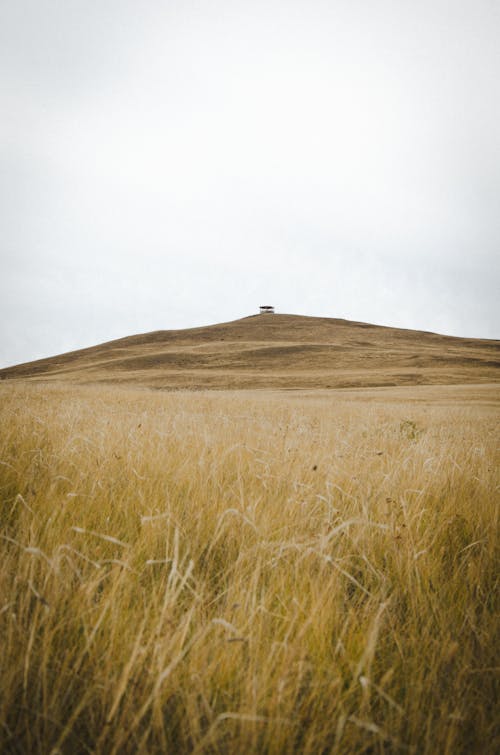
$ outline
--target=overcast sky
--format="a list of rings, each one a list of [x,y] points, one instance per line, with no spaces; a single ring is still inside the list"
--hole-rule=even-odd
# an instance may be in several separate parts
[[[345,318],[460,335],[499,338],[500,158],[500,2],[494,0],[20,0],[0,0],[0,367],[139,332],[210,324],[256,313],[259,304],[274,304],[278,311]]]

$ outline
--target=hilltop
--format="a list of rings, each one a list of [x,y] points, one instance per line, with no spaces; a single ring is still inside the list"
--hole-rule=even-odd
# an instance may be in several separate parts
[[[166,389],[243,388],[325,388],[496,382],[500,363],[500,341],[452,337],[428,332],[401,329],[339,319],[276,314],[251,316],[225,323],[181,330],[163,330],[127,337],[84,349],[0,370],[0,379],[51,380],[84,383],[126,383]]]

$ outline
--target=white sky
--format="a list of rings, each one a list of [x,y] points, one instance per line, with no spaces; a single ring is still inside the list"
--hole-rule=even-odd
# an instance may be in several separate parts
[[[159,0],[0,0],[0,367],[139,332],[207,324],[253,314],[261,303],[273,303],[282,312],[339,317],[468,336],[499,337],[500,155],[500,2],[494,0]]]

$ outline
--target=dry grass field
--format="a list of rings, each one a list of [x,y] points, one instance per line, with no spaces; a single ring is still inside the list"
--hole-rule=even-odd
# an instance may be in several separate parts
[[[133,388],[5,381],[0,387],[1,558],[0,563],[0,751],[7,753],[209,753],[218,754],[435,753],[446,755],[494,753],[500,746],[496,704],[498,628],[498,389],[491,385],[290,392],[267,391],[167,392]]]

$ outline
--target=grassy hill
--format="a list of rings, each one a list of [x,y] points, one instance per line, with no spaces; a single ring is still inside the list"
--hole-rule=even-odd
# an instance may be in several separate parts
[[[496,702],[498,643],[498,440],[500,394],[497,382],[500,342],[457,338],[324,318],[265,315],[207,327],[139,335],[0,371],[0,589],[2,596],[0,616],[0,753],[140,753],[284,755],[289,753],[467,755],[500,751]]]
[[[279,314],[275,315],[256,315],[225,323],[189,329],[157,331],[123,338],[92,347],[0,370],[0,379],[59,380],[83,383],[125,383],[161,388],[328,388],[495,382],[500,364],[500,341],[451,337],[427,332],[400,329],[338,319]]]

